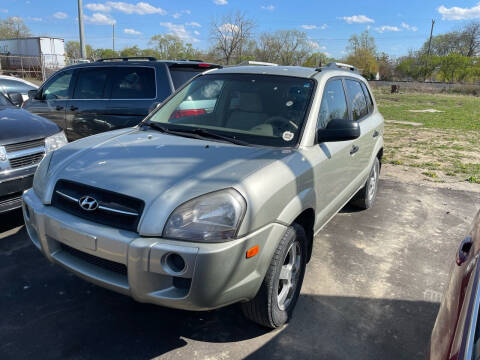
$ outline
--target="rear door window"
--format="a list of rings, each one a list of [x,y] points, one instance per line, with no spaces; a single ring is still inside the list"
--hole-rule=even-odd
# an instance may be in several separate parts
[[[112,69],[112,82],[111,99],[152,99],[156,98],[156,93],[155,70],[150,67],[118,67]]]
[[[206,70],[204,69],[187,68],[181,67],[170,67],[170,72],[172,79],[175,90],[176,89],[180,88],[181,86],[187,82],[192,78],[198,74]]]
[[[346,83],[348,98],[349,98],[352,109],[353,120],[358,120],[362,118],[368,114],[368,109],[367,104],[360,82],[354,80],[346,79],[345,83]]]
[[[100,99],[104,98],[105,90],[107,82],[108,68],[98,68],[94,69],[83,69],[78,71],[76,84],[75,86],[73,98],[76,99]]]
[[[365,96],[366,97],[369,109],[369,112],[372,112],[373,110],[374,105],[373,104],[373,100],[371,95],[366,85],[362,81],[362,88],[364,92]]]
[[[337,79],[331,80],[326,84],[324,91],[321,105],[318,120],[318,128],[325,128],[330,121],[336,119],[348,119],[348,109],[343,86],[341,79]]]

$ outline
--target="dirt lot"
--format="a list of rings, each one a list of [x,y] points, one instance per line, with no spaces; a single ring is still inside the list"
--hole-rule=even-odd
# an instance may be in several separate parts
[[[3,219],[0,231],[0,318],[0,359],[188,359],[348,359],[422,359],[456,250],[480,203],[480,193],[442,189],[382,179],[376,205],[368,211],[359,212],[347,207],[330,222],[317,238],[293,321],[280,330],[269,332],[245,320],[235,306],[204,313],[178,311],[134,302],[128,298],[92,285],[49,263],[28,240],[18,212]]]
[[[385,91],[377,91],[376,96],[379,108],[386,120],[385,129],[385,163],[401,167],[397,169],[389,167],[392,177],[398,176],[402,179],[439,184],[443,183],[452,188],[475,190],[480,186],[471,186],[467,184],[480,184],[480,98],[472,96],[429,94],[390,94]],[[406,166],[408,171],[404,171]]]

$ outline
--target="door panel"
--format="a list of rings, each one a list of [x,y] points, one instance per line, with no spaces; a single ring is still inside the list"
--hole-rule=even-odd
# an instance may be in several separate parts
[[[110,73],[109,68],[103,67],[99,68],[87,68],[78,70],[76,76],[75,85],[72,98],[68,101],[66,109],[66,133],[69,140],[73,141],[83,137],[110,130],[112,130],[105,118],[106,112],[106,104],[108,101],[106,98],[107,86]]]

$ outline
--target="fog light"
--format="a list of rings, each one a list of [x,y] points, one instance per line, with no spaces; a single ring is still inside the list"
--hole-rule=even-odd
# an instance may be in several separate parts
[[[167,255],[166,260],[165,262],[170,271],[174,273],[181,273],[185,270],[186,266],[184,259],[178,254],[175,253],[171,253]]]

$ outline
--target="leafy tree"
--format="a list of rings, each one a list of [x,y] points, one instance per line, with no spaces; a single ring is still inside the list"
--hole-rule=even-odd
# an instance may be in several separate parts
[[[29,28],[25,24],[22,18],[18,17],[9,17],[0,21],[0,39],[22,38],[31,36],[31,32]]]
[[[149,43],[154,46],[154,49],[156,53],[156,57],[160,59],[196,59],[201,58],[201,52],[193,47],[191,43],[185,43],[177,36],[168,34],[164,35],[159,34],[152,37]]]
[[[440,58],[439,77],[444,81],[452,83],[456,81],[462,81],[466,80],[471,73],[472,67],[472,61],[470,57],[466,56],[456,53],[452,53],[448,55]]]
[[[80,59],[81,57],[80,44],[78,41],[68,41],[65,45],[65,53],[68,58],[73,59]],[[93,47],[87,44],[85,47],[86,48],[86,52],[87,58],[92,58],[94,53]]]
[[[310,67],[314,67],[323,66],[329,63],[334,61],[334,59],[329,57],[324,53],[318,52],[311,54],[302,65],[303,66]]]
[[[368,48],[360,48],[355,51],[348,56],[346,60],[347,63],[353,65],[359,69],[364,77],[368,79],[374,79],[379,69],[378,64],[374,55]]]
[[[368,30],[366,30],[358,35],[356,34],[352,35],[349,40],[349,45],[347,49],[350,53],[354,53],[358,50],[366,50],[369,54],[375,55],[377,51],[375,40],[370,34]]]
[[[377,56],[378,70],[380,77],[381,80],[392,80],[394,76],[394,63],[387,53],[382,53]]]
[[[108,58],[119,57],[119,53],[118,52],[111,49],[98,48],[100,49],[94,49],[92,56],[93,59],[96,60],[104,58]]]

